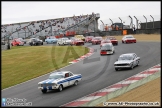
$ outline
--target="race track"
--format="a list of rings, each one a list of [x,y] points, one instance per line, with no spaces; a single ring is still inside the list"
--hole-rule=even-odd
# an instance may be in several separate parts
[[[132,44],[121,44],[123,43],[119,42],[118,46],[115,46],[115,55],[101,56],[100,57],[99,50],[100,52],[99,45],[95,45],[91,46],[92,45],[88,43],[87,42],[85,46],[89,46],[95,49],[96,49],[93,55],[88,58],[92,60],[84,60],[70,66],[66,67],[60,70],[67,70],[71,71],[76,74],[82,74],[83,78],[81,82],[80,82],[78,86],[73,86],[66,88],[61,92],[51,91],[44,94],[39,90],[38,89],[38,82],[39,82],[48,78],[49,74],[38,78],[27,82],[5,90],[2,90],[2,98],[17,98],[21,99],[23,98],[27,99],[27,102],[32,102],[33,107],[34,106],[60,106],[74,100],[99,90],[125,79],[149,68],[160,63],[161,63],[160,58],[161,58],[160,53],[160,42],[139,42]],[[132,70],[128,70],[115,71],[113,64],[121,53],[122,54],[124,53],[135,53],[141,58],[139,67],[136,67]]]

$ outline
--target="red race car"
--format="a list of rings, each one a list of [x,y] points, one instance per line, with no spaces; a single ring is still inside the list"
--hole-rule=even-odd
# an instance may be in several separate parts
[[[80,45],[84,45],[84,41],[79,39],[72,39],[71,42],[71,47],[73,45],[77,45],[75,46]]]
[[[125,35],[122,39],[122,43],[136,43],[136,39],[131,35]]]
[[[20,39],[14,39],[13,41],[12,39],[11,45],[14,46],[24,46],[24,42],[20,41]]]
[[[85,41],[86,42],[91,43],[91,40],[95,37],[93,36],[86,36]]]
[[[109,39],[113,45],[118,45],[118,40],[113,36],[107,36],[106,40],[107,39]]]
[[[102,37],[94,37],[91,42],[93,46],[93,44],[100,44],[102,40]]]
[[[100,49],[104,43],[111,43],[111,40],[107,39],[106,40],[102,40],[100,45]]]

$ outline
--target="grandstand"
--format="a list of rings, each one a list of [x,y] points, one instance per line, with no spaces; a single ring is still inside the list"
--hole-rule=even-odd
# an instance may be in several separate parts
[[[1,39],[6,39],[4,38],[10,36],[10,39],[19,38],[26,38],[37,37],[54,36],[58,37],[63,36],[72,36],[76,34],[84,34],[88,32],[99,31],[98,28],[98,19],[100,18],[100,14],[99,13],[95,14],[93,13],[89,15],[84,15],[69,17],[53,19],[42,20],[36,21],[27,22],[10,24],[1,25]]]

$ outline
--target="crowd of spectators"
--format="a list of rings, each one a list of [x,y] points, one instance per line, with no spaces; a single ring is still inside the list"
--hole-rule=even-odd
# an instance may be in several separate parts
[[[44,30],[43,32],[47,32],[49,33],[51,32],[51,28],[47,29],[44,29],[52,25],[52,31],[55,32],[60,30],[64,30],[71,26],[72,26],[87,18],[89,18],[89,21],[93,15],[94,16],[94,13],[92,13],[92,15],[84,15],[76,16],[63,18],[55,19],[46,20],[36,21],[21,23],[9,24],[1,25],[1,34],[5,35],[5,33],[9,32],[11,33],[15,31],[21,31],[25,32],[23,31],[31,32],[32,35],[36,34],[36,33],[41,31]]]

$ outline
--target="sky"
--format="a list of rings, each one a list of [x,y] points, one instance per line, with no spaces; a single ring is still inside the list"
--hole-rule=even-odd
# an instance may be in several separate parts
[[[105,26],[106,24],[110,25],[111,23],[110,19],[114,22],[120,22],[122,21],[118,18],[120,17],[125,24],[125,25],[129,25],[131,20],[128,16],[130,15],[133,19],[133,23],[136,24],[136,21],[134,17],[135,15],[137,19],[142,22],[146,22],[146,20],[143,15],[147,18],[147,22],[149,22],[153,20],[150,15],[154,16],[154,21],[156,21],[160,20],[161,16],[160,11],[161,10],[160,1],[154,1],[148,2],[150,1],[142,2],[125,2],[127,1],[119,2],[120,1],[115,2],[109,1],[111,2],[105,1],[100,1],[96,2],[90,1],[62,1],[63,2],[57,1],[48,1],[38,2],[16,1],[10,2],[12,1],[2,1],[1,4],[2,19],[1,22],[3,24],[9,24],[23,22],[33,21],[51,19],[67,17],[78,16],[83,15],[92,14],[92,12],[101,14],[100,15],[100,19],[98,21],[99,26],[103,25],[100,20],[102,20]]]

